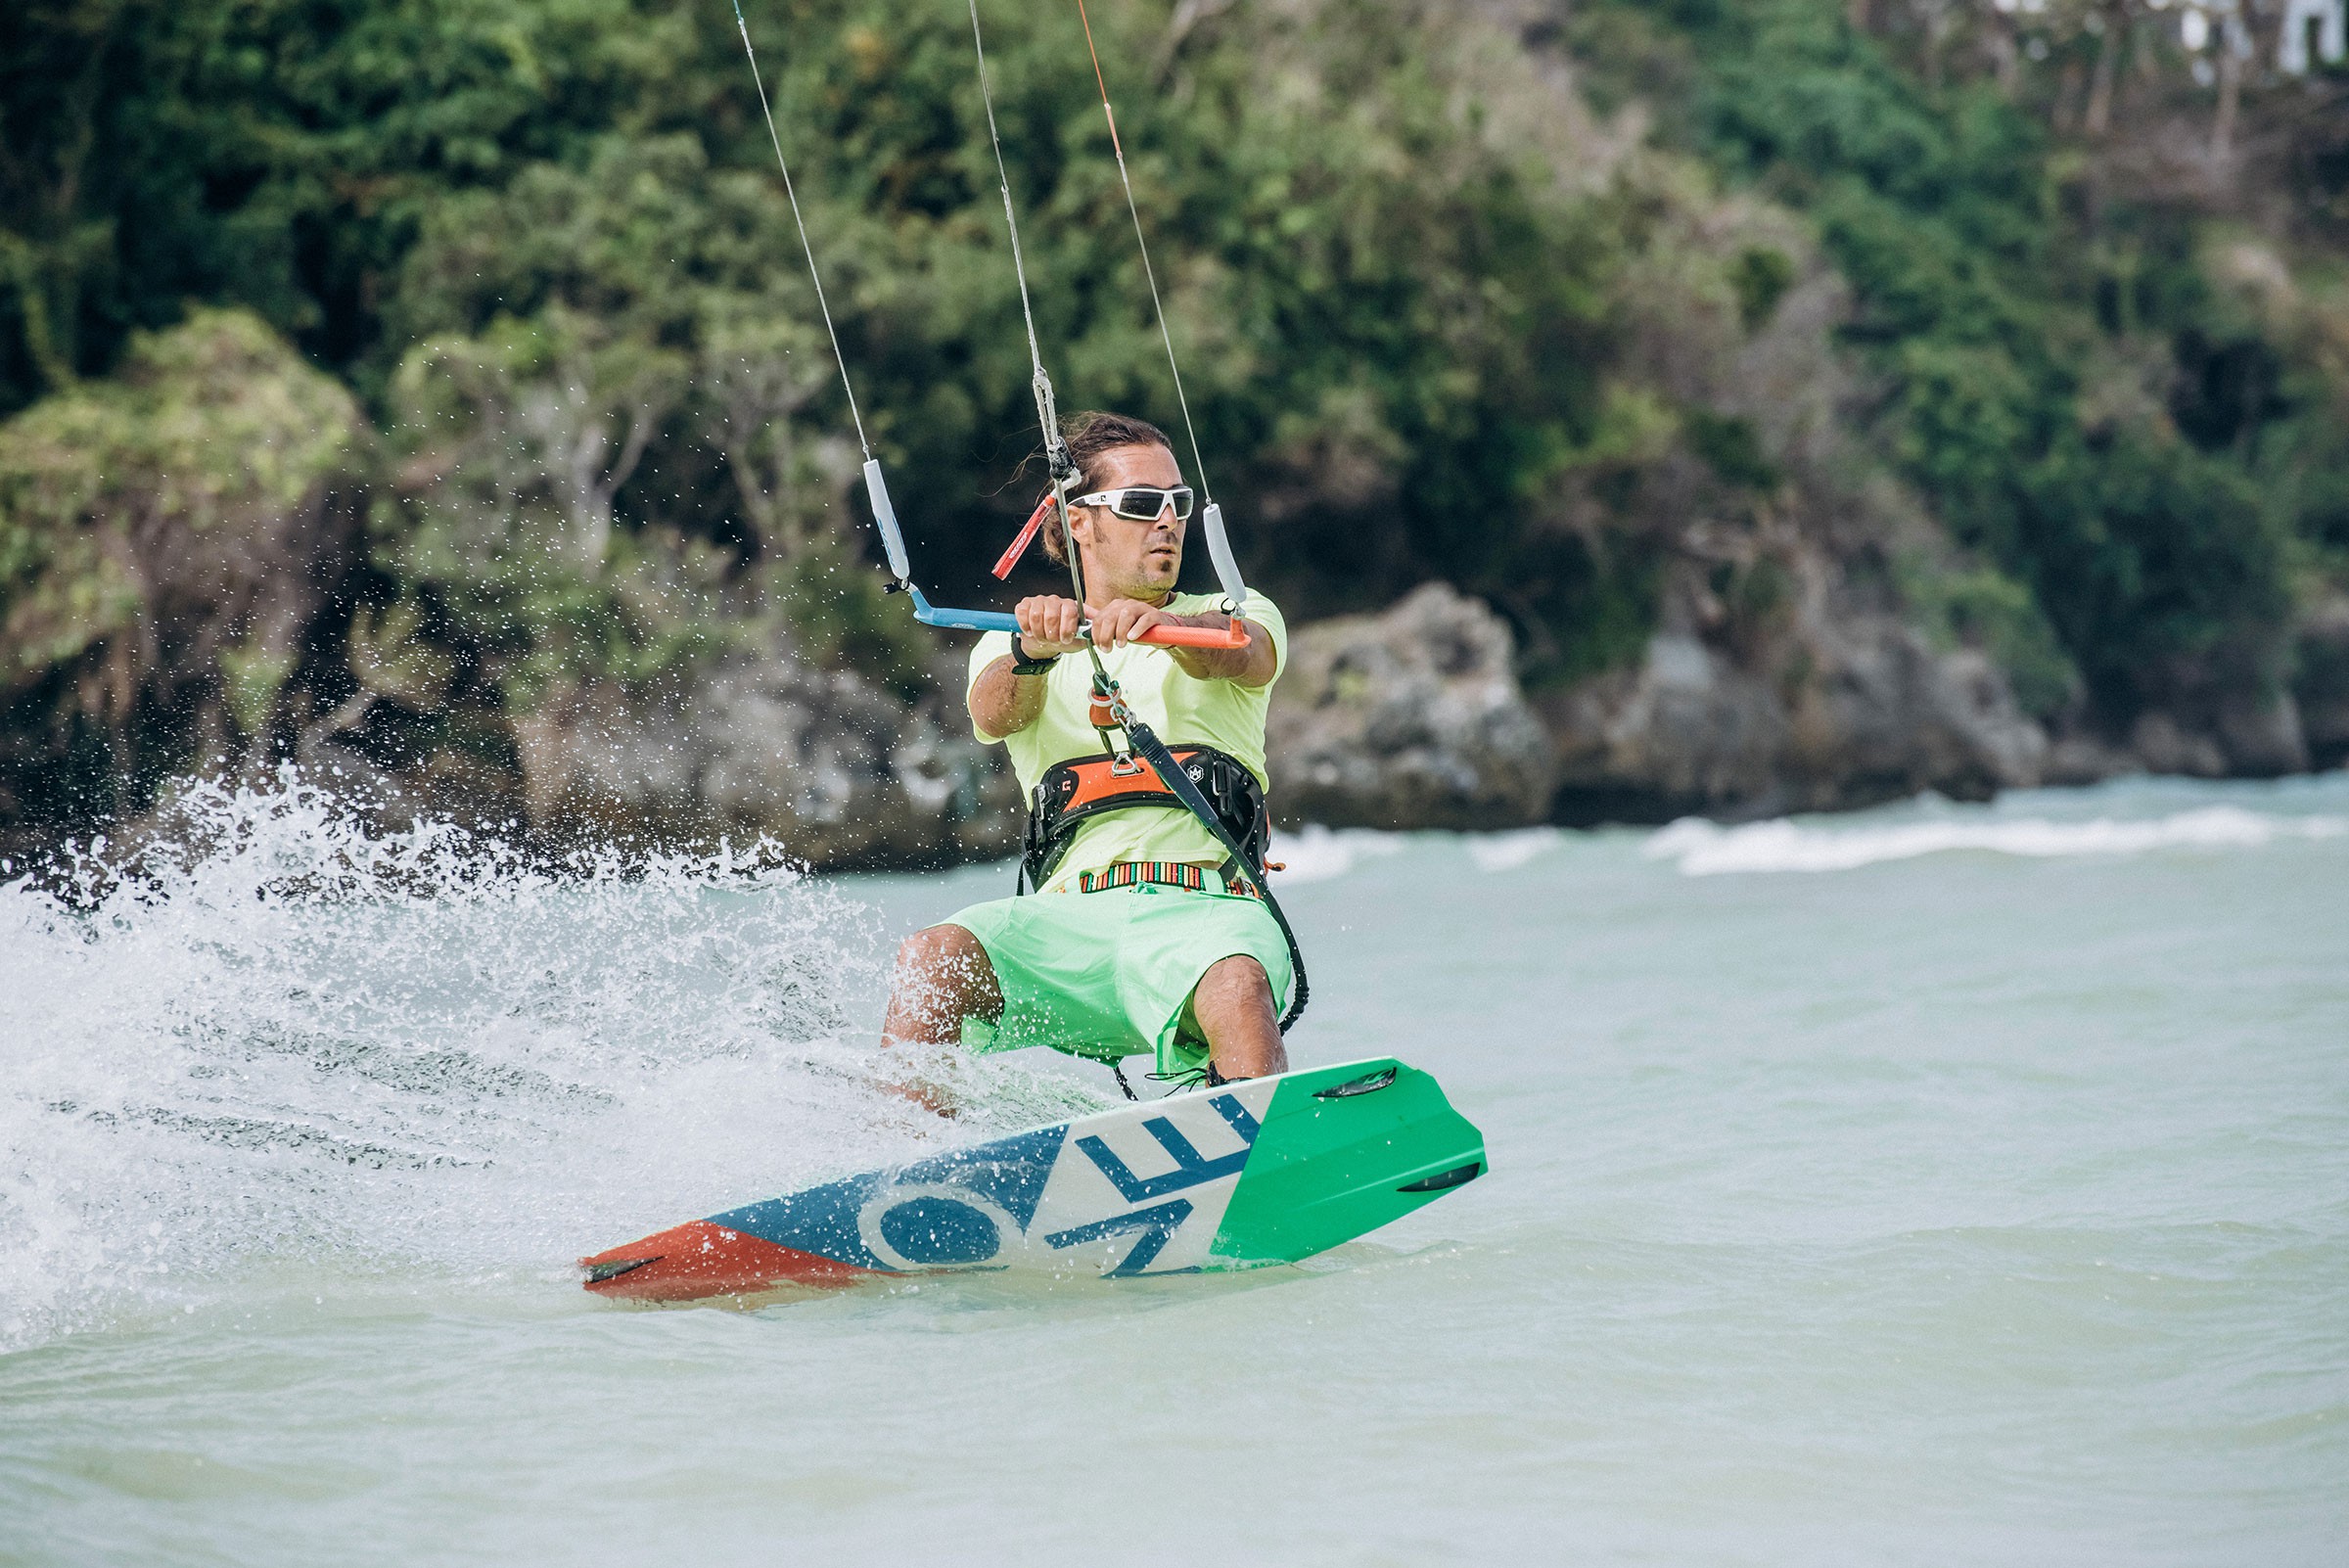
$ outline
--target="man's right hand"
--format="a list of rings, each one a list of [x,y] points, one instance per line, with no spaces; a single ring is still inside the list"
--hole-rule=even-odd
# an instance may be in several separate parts
[[[1023,648],[1032,659],[1045,659],[1081,650],[1084,645],[1078,632],[1084,618],[1083,607],[1070,597],[1037,596],[1022,600],[1014,609],[1020,631],[1014,648]]]

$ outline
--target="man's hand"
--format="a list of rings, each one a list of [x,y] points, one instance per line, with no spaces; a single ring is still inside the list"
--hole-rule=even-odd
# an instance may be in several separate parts
[[[1189,623],[1162,608],[1137,599],[1118,598],[1093,615],[1091,632],[1095,645],[1106,650],[1115,650],[1137,639],[1143,632],[1154,626]]]
[[[1249,641],[1237,649],[1203,649],[1174,646],[1167,649],[1178,667],[1197,679],[1229,679],[1251,689],[1269,683],[1276,671],[1277,662],[1268,634],[1252,622],[1238,622]],[[1231,617],[1216,613],[1182,617],[1141,600],[1121,598],[1093,613],[1091,634],[1096,645],[1109,650],[1133,642],[1155,626],[1179,625],[1221,631],[1233,624]]]
[[[1083,608],[1072,598],[1037,596],[1022,600],[1014,609],[1018,629],[1013,638],[1014,656],[996,659],[973,683],[968,697],[975,725],[983,737],[1003,738],[1031,727],[1041,715],[1048,679],[1040,673],[1024,676],[1014,673],[1014,661],[1024,653],[1028,659],[1046,660],[1083,649],[1078,630],[1083,620]]]
[[[1083,607],[1071,598],[1037,595],[1021,601],[1014,610],[1020,630],[1015,642],[1015,652],[1023,648],[1030,657],[1040,660],[1078,651],[1084,647],[1078,630],[1084,618]]]

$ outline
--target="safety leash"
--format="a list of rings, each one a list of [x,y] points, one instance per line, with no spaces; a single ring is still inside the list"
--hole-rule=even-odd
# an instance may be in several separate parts
[[[1131,755],[1148,764],[1166,786],[1192,813],[1225,850],[1237,872],[1271,914],[1288,947],[1295,982],[1291,1002],[1278,1027],[1284,1035],[1305,1010],[1310,997],[1310,986],[1300,946],[1262,868],[1251,864],[1249,856],[1223,825],[1208,801],[1151,728],[1130,712],[1114,680],[1102,671],[1096,673],[1096,690],[1106,687],[1106,699],[1130,748]]]
[[[1104,76],[1090,27],[1084,0],[1077,2],[1121,181],[1127,199],[1147,282],[1188,440],[1192,448],[1203,503],[1211,509],[1215,506],[1213,494],[1155,274]]]
[[[1007,167],[1002,152],[977,0],[968,0],[978,75],[1001,195],[1032,367],[1032,386],[1046,454],[1052,503],[1059,516],[1064,539],[1070,538],[1066,496],[1076,471],[1060,429],[1053,387],[1041,358],[1013,199],[1009,188]]]

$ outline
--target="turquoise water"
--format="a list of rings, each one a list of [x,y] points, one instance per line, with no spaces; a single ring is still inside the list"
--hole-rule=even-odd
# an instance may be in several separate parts
[[[303,791],[193,800],[188,863],[82,918],[14,885],[0,903],[0,1563],[798,1561],[1419,1563],[1461,1558],[1632,1563],[2340,1563],[2349,1535],[2349,777],[2262,786],[2143,783],[1734,828],[1460,838],[1312,834],[1289,844],[1288,899],[1313,960],[1316,1003],[1292,1044],[1306,1063],[1391,1050],[1434,1071],[1488,1134],[1495,1175],[1315,1265],[1228,1278],[1119,1283],[960,1276],[742,1311],[618,1309],[579,1292],[567,1259],[790,1184],[1106,1103],[1107,1076],[1019,1055],[969,1068],[967,1124],[944,1129],[873,1091],[862,1070],[894,936],[1008,883],[1001,870],[822,883],[705,861],[562,879],[463,860],[433,840],[371,841]]]

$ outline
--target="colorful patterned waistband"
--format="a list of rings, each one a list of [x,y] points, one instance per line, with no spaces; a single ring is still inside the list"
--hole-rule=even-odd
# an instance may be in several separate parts
[[[1118,888],[1149,884],[1176,887],[1193,892],[1211,892],[1211,873],[1198,865],[1186,862],[1150,861],[1142,862],[1128,861],[1114,863],[1097,871],[1082,872],[1078,879],[1079,891],[1086,894]],[[1226,888],[1221,876],[1213,878],[1212,891],[1246,893],[1245,883]]]

